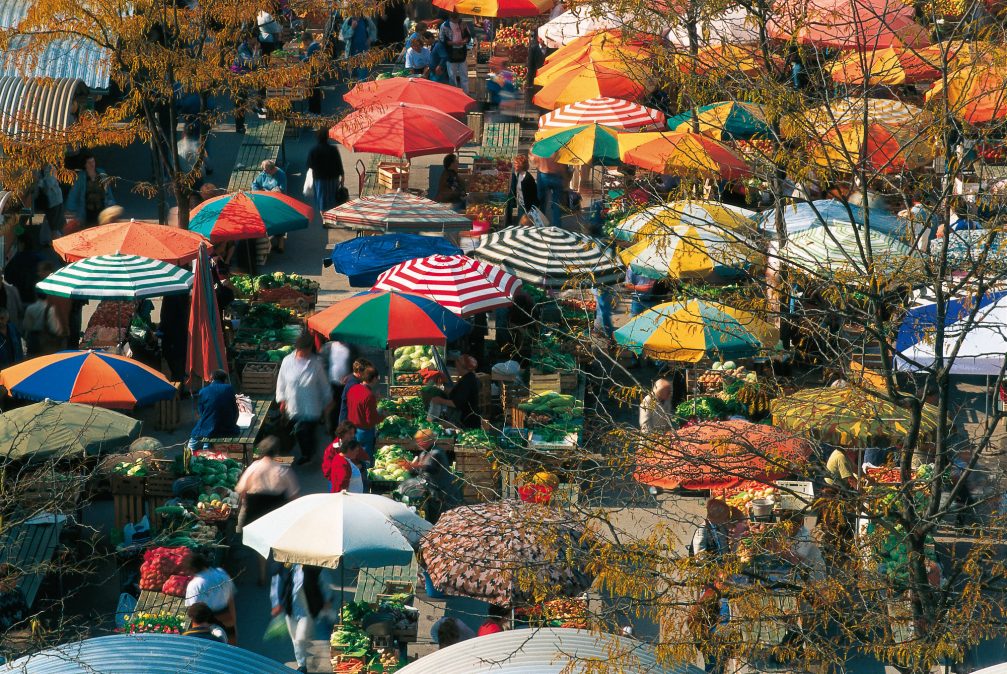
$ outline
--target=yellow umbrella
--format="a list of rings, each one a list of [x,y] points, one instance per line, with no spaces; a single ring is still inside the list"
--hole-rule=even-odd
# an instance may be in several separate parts
[[[820,137],[810,140],[813,158],[818,165],[843,172],[851,172],[860,167],[866,167],[873,171],[890,174],[918,168],[932,161],[935,149],[927,137],[906,126],[897,126],[881,122],[873,122],[866,125],[857,120],[835,126]]]
[[[609,165],[617,164],[620,159],[619,147],[617,138],[620,130],[595,123],[576,127],[553,129],[543,129],[536,133],[537,142],[531,147],[531,154],[542,157],[550,157],[559,163],[570,165],[584,165],[594,163]]]
[[[672,132],[668,133],[623,133],[619,135],[620,152],[625,163],[663,174],[684,175],[696,175],[708,177],[718,176],[728,179],[744,177],[750,173],[748,166],[736,153],[723,143],[701,134]]]
[[[853,51],[836,60],[829,68],[833,81],[855,85],[881,85],[894,86],[920,82],[932,82],[939,78],[940,74],[935,61],[928,59],[926,50],[916,50],[905,47],[890,47],[873,51],[863,52]]]
[[[872,98],[858,98],[853,97],[842,99],[804,111],[786,116],[780,120],[781,133],[786,136],[806,136],[810,133],[826,134],[835,126],[863,120],[865,115],[869,123],[880,122],[893,127],[921,128],[927,124],[930,118],[922,108],[896,100]]]
[[[702,47],[695,56],[688,53],[682,53],[674,55],[674,63],[683,72],[701,76],[712,74],[722,75],[737,74],[752,76],[766,71],[767,63],[761,51],[756,46],[721,44]],[[784,60],[774,55],[770,57],[769,65],[772,71],[777,72],[783,70]]]
[[[954,115],[968,124],[978,125],[1001,120],[1007,116],[1007,73],[1007,50],[1000,48],[981,52],[977,50],[968,51],[963,47],[956,51],[947,82],[939,81],[924,95],[928,103],[944,99]]]

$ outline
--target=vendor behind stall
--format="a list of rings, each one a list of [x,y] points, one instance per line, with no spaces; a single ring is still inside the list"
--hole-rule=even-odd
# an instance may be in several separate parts
[[[421,476],[425,483],[427,495],[424,507],[425,518],[434,525],[444,511],[461,504],[460,492],[454,474],[450,469],[450,462],[446,452],[436,445],[437,435],[432,429],[420,429],[414,436],[420,455],[417,460],[409,465],[409,470]]]
[[[204,556],[199,553],[192,553],[185,563],[186,570],[194,576],[186,586],[185,605],[188,607],[200,602],[205,603],[213,614],[214,622],[224,628],[230,645],[237,645],[236,616],[234,598],[235,590],[233,580],[223,569],[212,567]]]
[[[211,382],[197,393],[197,405],[198,419],[192,431],[188,444],[189,450],[195,450],[201,439],[207,438],[231,436],[238,432],[237,420],[239,414],[233,386],[230,384],[228,374],[222,370],[217,370],[213,373]]]
[[[446,397],[436,396],[430,401],[452,408],[456,413],[451,420],[456,422],[459,427],[466,429],[477,429],[481,427],[481,419],[479,412],[480,383],[475,373],[478,363],[476,359],[470,355],[462,355],[457,362],[458,380],[450,389]]]

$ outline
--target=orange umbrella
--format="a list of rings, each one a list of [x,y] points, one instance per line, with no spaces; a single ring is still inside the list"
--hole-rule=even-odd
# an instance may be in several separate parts
[[[930,44],[927,30],[915,22],[913,6],[900,0],[783,0],[774,7],[774,14],[766,27],[771,38],[783,41],[794,41],[819,47],[868,51],[897,46],[920,48]]]
[[[382,80],[360,82],[344,95],[343,100],[355,109],[398,103],[406,103],[430,106],[451,115],[462,115],[475,107],[477,102],[457,87],[420,78],[394,77]]]
[[[452,152],[467,142],[474,134],[470,128],[449,115],[433,107],[403,103],[388,106],[377,106],[354,111],[329,130],[329,137],[357,152],[376,153],[399,157],[411,157]]]
[[[782,478],[810,458],[812,447],[807,440],[783,429],[741,420],[703,422],[674,431],[661,438],[651,439],[637,454],[637,470],[634,477],[641,483],[665,489],[681,488],[697,490],[729,488],[747,480],[768,481]]]
[[[200,245],[209,243],[203,236],[195,232],[148,222],[131,220],[127,222],[116,222],[83,230],[54,240],[53,248],[65,262],[73,262],[89,257],[118,254],[138,255],[182,266],[195,259]]]
[[[620,150],[625,163],[663,174],[711,176],[717,176],[727,179],[737,179],[747,176],[750,171],[745,161],[726,145],[703,134],[674,132],[670,133],[624,133],[619,135]]]
[[[957,56],[955,60],[955,69],[948,75],[946,87],[944,81],[939,81],[925,94],[926,102],[945,100],[952,113],[961,120],[972,125],[979,125],[1001,120],[1007,115],[1007,71],[1001,65],[1006,54],[1001,50],[999,59],[993,54],[983,55]]]
[[[831,76],[834,81],[854,85],[885,85],[894,86],[919,82],[932,82],[940,77],[940,72],[936,66],[937,61],[926,59],[926,50],[919,51],[903,47],[890,47],[882,49],[864,52],[853,51],[835,61],[830,68]]]
[[[814,145],[812,153],[818,165],[836,170],[850,172],[863,165],[877,172],[890,174],[921,167],[933,159],[933,148],[926,138],[910,127],[893,125],[878,121],[873,121],[865,125],[859,120],[837,125],[821,136],[809,142]]]
[[[757,46],[719,44],[701,48],[695,57],[688,53],[676,54],[674,58],[676,64],[682,72],[703,76],[712,73],[723,75],[734,73],[739,73],[750,76],[766,71],[766,60]],[[784,64],[784,59],[774,55],[770,57],[770,67],[776,72],[782,71]]]

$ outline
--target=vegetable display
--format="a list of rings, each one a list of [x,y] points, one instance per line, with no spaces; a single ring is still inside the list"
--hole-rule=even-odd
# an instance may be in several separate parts
[[[583,405],[579,402],[575,396],[568,394],[561,394],[555,391],[547,391],[538,394],[534,394],[526,401],[518,405],[518,409],[526,412],[547,415],[554,418],[569,418],[582,416],[584,411]]]
[[[192,578],[192,576],[181,574],[172,574],[162,586],[161,593],[177,597],[185,597],[188,583]]]
[[[112,472],[117,475],[142,477],[148,475],[148,466],[146,460],[142,458],[139,458],[131,462],[119,462],[113,467]]]
[[[496,438],[483,429],[474,429],[472,430],[466,430],[459,433],[456,439],[456,447],[465,447],[491,449],[497,447],[497,443]]]
[[[241,471],[241,464],[233,459],[228,459],[221,461],[201,456],[193,456],[190,462],[190,471],[192,475],[200,476],[204,489],[208,490],[218,487],[225,487],[232,490],[236,485]]]
[[[719,397],[711,396],[701,396],[684,402],[676,407],[675,414],[679,421],[695,420],[706,421],[726,418],[734,414],[741,414],[745,412],[745,407],[736,401],[726,401]]]
[[[188,547],[159,547],[150,549],[144,553],[144,560],[140,568],[140,580],[139,585],[141,589],[146,590],[161,591],[163,587],[170,577],[179,571],[191,553]]]
[[[132,614],[124,616],[124,633],[151,633],[180,634],[182,630],[183,617],[165,612]]]
[[[376,426],[376,432],[379,437],[402,438],[410,438],[416,431],[417,427],[413,421],[397,415],[393,415],[386,418]]]
[[[368,471],[368,476],[371,480],[386,481],[401,481],[409,477],[409,472],[403,465],[411,459],[409,453],[399,445],[386,445],[377,450],[375,454],[375,466]]]
[[[407,372],[413,372],[428,368],[434,367],[435,363],[431,346],[406,346],[395,349],[394,354],[393,370]]]
[[[263,290],[288,287],[305,294],[312,294],[318,290],[318,283],[297,274],[289,274],[279,271],[271,274],[265,274],[252,277],[245,275],[231,275],[230,280],[237,294],[242,297],[254,297]]]
[[[330,645],[340,649],[344,655],[359,656],[365,656],[370,648],[371,642],[369,635],[358,627],[351,625],[345,624],[340,626],[332,632],[330,640]]]
[[[411,396],[413,397],[384,398],[378,401],[378,411],[384,414],[412,418],[425,417],[427,412],[426,408],[421,397]]]
[[[246,329],[259,330],[273,330],[282,328],[294,321],[295,315],[292,310],[272,304],[257,304],[249,307],[241,318],[241,327]]]

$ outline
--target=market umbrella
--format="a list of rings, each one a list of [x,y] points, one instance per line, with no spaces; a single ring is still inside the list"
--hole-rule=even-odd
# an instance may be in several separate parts
[[[654,231],[620,253],[621,260],[636,272],[651,278],[700,279],[712,282],[729,280],[740,276],[754,265],[761,264],[764,260],[755,230],[744,226],[732,230],[708,225],[682,224]]]
[[[195,264],[195,278],[190,306],[189,325],[186,358],[186,372],[190,382],[197,379],[207,382],[211,381],[213,372],[217,370],[228,371],[228,361],[223,336],[220,311],[217,302],[214,279],[206,247],[201,245]]]
[[[564,510],[542,504],[505,500],[455,508],[444,513],[434,527],[423,536],[420,548],[420,560],[434,587],[447,595],[469,597],[503,606],[541,601],[546,598],[575,596],[589,588],[593,578],[585,572],[592,542],[579,518]]]
[[[853,223],[863,226],[869,221],[871,229],[896,236],[901,235],[905,230],[907,222],[890,213],[874,208],[867,211],[854,204],[833,199],[822,199],[809,202],[798,202],[786,205],[783,211],[784,223],[788,236],[829,223]],[[775,231],[774,211],[770,209],[756,216],[762,227],[769,231]]]
[[[719,11],[699,17],[696,27],[697,36],[701,47],[724,45],[745,45],[758,43],[760,39],[757,20],[744,7],[733,7],[723,11]],[[688,49],[690,45],[689,27],[682,20],[669,30],[664,39],[673,46],[683,49]]]
[[[9,460],[40,461],[63,458],[79,458],[124,449],[140,435],[141,422],[114,411],[88,405],[46,400],[8,411],[0,416],[0,455]]]
[[[451,115],[462,115],[476,107],[476,101],[457,87],[420,78],[394,77],[388,79],[358,82],[342,99],[353,108],[360,109],[375,106],[387,106],[397,103],[405,103],[429,106]]]
[[[918,48],[930,45],[928,31],[915,21],[913,7],[899,0],[785,0],[776,4],[767,26],[767,32],[771,38],[787,42],[794,41],[820,48],[866,51],[903,46]]]
[[[346,275],[350,286],[370,288],[382,272],[408,260],[433,255],[461,255],[461,249],[443,237],[406,233],[395,233],[386,235],[357,237],[334,246],[331,257],[333,268],[336,272]]]
[[[241,191],[208,199],[195,207],[190,216],[189,229],[202,235],[214,242],[271,237],[293,231],[307,228],[313,214],[312,207],[292,197],[277,192]]]
[[[864,445],[879,436],[895,439],[908,433],[912,419],[910,411],[894,404],[865,388],[848,386],[805,389],[771,402],[771,409],[775,425],[793,432],[810,434],[826,442],[845,446]],[[937,427],[938,411],[933,405],[923,404],[920,430],[924,435],[933,433]]]
[[[684,301],[670,302],[658,305],[639,314],[615,332],[616,342],[636,353],[664,361],[694,363],[707,358],[728,360],[753,356],[763,349],[774,345],[778,340],[778,330],[752,313],[717,303],[692,299]]]
[[[919,168],[931,162],[934,156],[934,147],[927,136],[908,125],[898,126],[879,121],[875,121],[864,124],[862,120],[851,120],[838,125],[823,134],[808,140],[810,152],[816,164],[832,171],[850,173],[864,168],[877,173],[892,174]]]
[[[371,291],[357,294],[336,303],[308,318],[306,327],[326,338],[357,345],[388,349],[412,345],[429,345],[442,346],[461,337],[471,329],[470,325],[430,298],[420,295],[388,291],[376,292]]]
[[[566,128],[595,123],[614,129],[629,130],[662,125],[665,119],[664,113],[631,101],[607,97],[598,97],[565,105],[539,117],[538,129]]]
[[[768,63],[763,53],[755,45],[717,44],[716,45],[702,46],[695,55],[685,52],[675,54],[673,58],[675,64],[681,72],[701,76],[712,75],[722,77],[733,75],[755,76],[766,71],[768,66],[771,72],[780,72],[784,66],[784,59],[771,54]]]
[[[159,372],[148,366],[126,357],[98,351],[63,351],[55,354],[40,356],[8,367],[0,371],[0,384],[15,397],[33,400],[48,400],[86,404],[109,408],[131,409],[159,401],[173,399],[177,394],[175,387]]]
[[[131,220],[127,222],[116,222],[82,230],[53,240],[53,247],[63,260],[70,262],[101,255],[120,254],[139,255],[181,266],[191,262],[196,256],[200,243],[205,243],[206,239],[198,233],[149,222]]]
[[[521,281],[515,276],[494,265],[462,255],[435,255],[428,257],[409,260],[387,270],[379,276],[372,290],[398,291],[412,293],[429,297],[459,316],[468,316],[510,306]]]
[[[925,95],[926,102],[933,104],[943,99],[954,116],[970,125],[980,125],[1001,121],[1007,114],[1007,70],[1002,65],[1002,59],[997,59],[997,66],[980,58],[971,62],[957,63],[947,77],[947,82],[937,81]]]
[[[400,190],[388,193],[358,198],[324,212],[323,221],[328,226],[385,231],[390,230],[466,230],[472,227],[472,219],[454,211],[447,205]]]
[[[796,268],[810,269],[815,272],[845,272],[861,276],[868,271],[866,257],[868,240],[870,244],[872,266],[890,271],[901,268],[913,251],[907,244],[891,235],[871,228],[868,234],[864,227],[845,222],[817,223],[804,231],[790,235],[784,249],[784,257]]]
[[[449,11],[453,11],[463,14],[500,18],[517,17],[535,17],[549,11],[554,6],[554,0],[433,0],[434,6]]]
[[[578,38],[601,31],[618,28],[625,23],[625,17],[619,13],[612,7],[606,7],[604,13],[596,14],[597,9],[587,4],[571,8],[537,28],[538,35],[548,49],[554,49],[564,46]]]
[[[153,297],[188,293],[193,283],[193,273],[172,264],[136,255],[123,255],[115,254],[86,258],[65,266],[38,283],[37,288],[48,295],[77,299],[97,299],[136,300]]]
[[[887,99],[849,97],[840,99],[784,117],[780,121],[781,133],[786,136],[794,136],[799,139],[814,135],[819,136],[827,133],[835,127],[850,123],[862,123],[866,119],[868,123],[882,123],[894,128],[902,128],[918,130],[926,126],[931,117],[922,109],[911,104],[900,101]]]
[[[665,489],[716,490],[731,488],[747,481],[756,481],[764,484],[784,477],[806,462],[813,452],[811,443],[787,430],[770,426],[732,419],[702,422],[676,430],[659,438],[648,438],[637,455],[636,479],[644,484]]]
[[[888,47],[881,49],[864,52],[852,51],[839,58],[829,66],[831,77],[834,81],[854,86],[897,86],[922,82],[933,82],[940,78],[939,60],[926,58],[926,50],[917,50],[904,47]]]
[[[467,142],[473,135],[473,130],[450,115],[430,106],[405,103],[378,105],[352,112],[329,130],[329,137],[354,151],[381,154],[403,158],[452,152]]]
[[[549,157],[560,163],[568,165],[587,165],[591,164],[616,165],[620,160],[618,137],[620,130],[594,123],[592,124],[567,128],[539,130],[536,135],[537,141],[531,147],[531,154],[540,157]]]
[[[1001,298],[981,308],[973,320],[969,320],[967,315],[960,320],[945,326],[943,332],[944,340],[942,350],[945,368],[950,364],[950,373],[962,375],[998,376],[1002,370],[1007,352],[1007,300]],[[911,371],[933,367],[936,360],[936,346],[931,334],[905,349],[896,357],[896,366],[900,369]]]
[[[703,134],[719,140],[739,140],[770,137],[772,133],[771,124],[767,118],[763,106],[753,103],[725,101],[701,106],[692,111],[687,111],[669,118],[666,123],[669,129],[676,132],[689,132],[693,130],[694,117],[698,124],[699,132]]]
[[[708,177],[719,177],[730,180],[742,178],[751,173],[745,161],[726,145],[702,134],[669,132],[665,133],[624,133],[619,136],[620,149],[625,163],[663,174]]]
[[[388,566],[409,564],[413,557],[414,547],[422,534],[430,529],[430,525],[405,505],[380,495],[341,492],[328,494],[308,494],[292,501],[246,525],[242,531],[242,542],[267,559],[270,555],[278,562],[302,564],[327,568]]]
[[[709,200],[691,200],[689,201],[675,201],[648,207],[643,210],[628,216],[616,224],[612,235],[617,239],[623,241],[636,241],[645,236],[673,232],[678,226],[707,226],[732,230],[756,229],[755,212],[737,206]]]
[[[496,264],[526,282],[545,287],[558,288],[573,283],[585,285],[595,285],[613,282],[621,275],[617,263],[605,246],[595,239],[553,226],[547,227],[518,227],[507,228],[483,237],[479,246],[469,254],[474,257]]]

